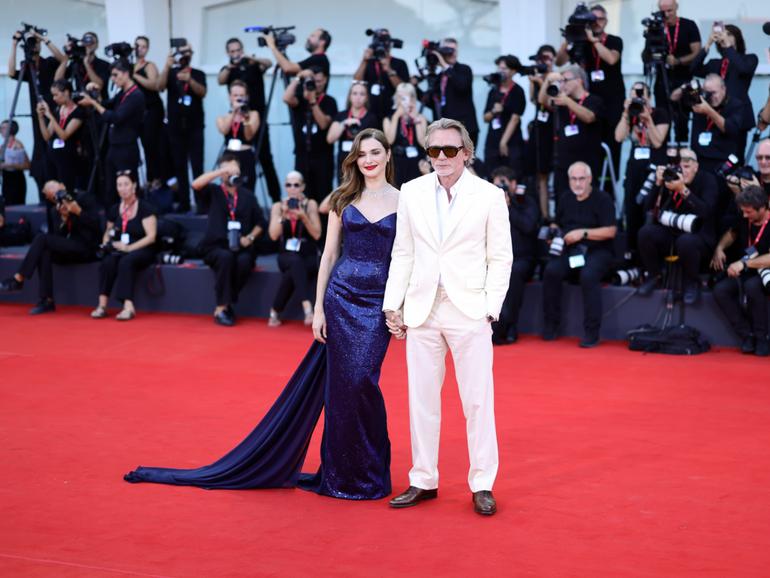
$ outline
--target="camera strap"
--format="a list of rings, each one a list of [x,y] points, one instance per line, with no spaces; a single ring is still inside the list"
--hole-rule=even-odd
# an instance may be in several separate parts
[[[68,110],[66,110],[62,107],[60,107],[59,112],[59,124],[60,128],[64,129],[66,125],[67,120],[77,106],[77,104],[73,104],[73,106]]]
[[[757,235],[753,241],[753,243],[751,239],[751,224],[752,223],[748,222],[748,247],[755,246],[755,248],[758,244],[770,219],[770,217],[766,217]]]
[[[673,44],[670,33],[669,26],[665,27],[666,34],[669,47],[669,51],[672,55],[675,52],[678,42],[680,26],[680,19],[681,18],[677,17],[673,40]]]
[[[238,133],[242,124],[242,117],[241,119],[237,113],[233,115],[231,126],[231,133],[233,139],[237,138]]]
[[[725,56],[722,60],[719,73],[723,81],[726,77],[728,68],[729,68],[729,61]]]
[[[409,144],[409,146],[413,146],[414,140],[414,125],[410,123],[407,123],[406,119],[402,117],[400,121],[401,127],[401,131],[404,136],[407,140]]]
[[[230,215],[231,221],[236,221],[235,213],[237,208],[238,200],[238,193],[236,188],[231,198],[225,185],[222,183],[221,188],[224,194],[228,211]]]
[[[127,231],[127,227],[129,219],[129,214],[132,208],[137,201],[135,197],[134,200],[129,204],[124,203],[124,209],[120,211],[122,224],[121,231],[124,235]]]
[[[595,57],[595,66],[594,70],[600,70],[601,64],[601,59],[598,51],[594,45],[592,45],[592,51]],[[604,32],[599,40],[602,44],[606,46],[607,34]]]
[[[574,125],[577,117],[576,113],[572,111],[570,111],[569,117],[570,121],[569,123],[570,125]],[[582,106],[589,94],[590,93],[586,92],[579,101],[577,101],[580,106]]]

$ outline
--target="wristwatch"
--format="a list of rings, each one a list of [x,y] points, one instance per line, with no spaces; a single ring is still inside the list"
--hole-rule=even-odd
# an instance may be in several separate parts
[[[586,229],[584,229],[582,239],[585,240],[588,238],[588,230]]]
[[[255,240],[255,239],[254,235],[250,234],[248,236],[247,234],[247,239],[249,239],[249,241],[253,243]]]

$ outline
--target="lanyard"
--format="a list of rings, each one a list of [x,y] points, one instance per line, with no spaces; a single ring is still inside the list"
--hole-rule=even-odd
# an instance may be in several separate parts
[[[720,70],[720,75],[722,79],[726,79],[727,72],[729,65],[729,61],[726,57],[722,59]]]
[[[414,140],[414,125],[409,123],[402,117],[401,120],[401,127],[402,133],[407,139],[409,146],[413,146]]]
[[[381,80],[381,67],[379,61],[374,61],[375,72],[378,80],[378,84],[382,84]]]
[[[710,131],[714,124],[714,120],[710,118],[709,118],[706,124],[705,132],[706,131]]]
[[[231,130],[232,138],[236,138],[243,120],[239,117],[236,121],[236,115],[234,115],[233,118],[231,125]]]
[[[138,89],[138,85],[134,84],[128,91],[124,93],[120,100],[120,105],[121,103],[121,106],[128,96]]]
[[[228,211],[230,215],[232,221],[236,221],[235,213],[237,208],[238,200],[238,194],[237,189],[233,192],[232,203],[231,198],[224,184],[222,184],[221,187],[225,196]]]
[[[126,233],[129,219],[129,214],[133,206],[136,202],[136,198],[129,204],[124,204],[124,210],[121,211],[122,229],[122,233]]]
[[[592,50],[595,55],[595,70],[599,70],[601,61],[599,53],[595,46],[592,46]],[[606,46],[607,34],[603,33],[600,39],[601,43]]]
[[[753,242],[751,240],[751,223],[748,223],[748,246],[751,247],[752,245],[755,246],[758,244],[770,219],[766,218],[759,231]]]
[[[576,113],[571,111],[570,114],[570,120],[569,124],[574,126],[577,115],[576,114]],[[579,105],[582,106],[589,93],[587,91],[583,96],[578,102]]]
[[[677,18],[674,32],[673,45],[668,25],[665,28],[666,34],[669,46],[669,51],[672,55],[675,52],[678,42],[680,24],[680,20],[681,19]]]
[[[515,84],[512,79],[511,81],[511,85],[506,91],[503,96],[501,100],[501,103],[504,107],[509,96],[515,85]]]
[[[71,114],[75,109],[77,105],[73,105],[67,112],[62,108],[60,108],[59,113],[59,124],[62,129],[65,127],[67,120]],[[63,112],[67,113],[62,116]]]

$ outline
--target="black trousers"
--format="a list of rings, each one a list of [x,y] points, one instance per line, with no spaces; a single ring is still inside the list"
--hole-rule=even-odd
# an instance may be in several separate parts
[[[305,194],[319,203],[332,191],[334,172],[334,155],[315,155],[311,153],[309,156],[304,154],[296,155],[295,162],[295,169],[303,174],[307,185]]]
[[[297,252],[284,251],[278,254],[278,265],[282,274],[279,288],[275,296],[272,307],[277,312],[283,311],[293,292],[297,293],[301,300],[312,300],[311,282],[318,266],[318,259],[316,255],[303,255]]]
[[[525,285],[532,277],[535,267],[535,260],[530,258],[520,258],[514,261],[511,270],[509,286],[501,311],[499,321],[493,324],[493,334],[497,337],[504,338],[510,329],[517,330],[520,309],[522,304]]]
[[[117,192],[117,171],[131,170],[135,176],[139,168],[140,158],[138,144],[135,142],[126,144],[110,144],[108,150],[105,161],[106,196],[105,201],[105,206],[109,207],[120,200]]]
[[[256,254],[250,249],[242,249],[236,252],[223,248],[215,248],[206,253],[203,261],[212,268],[215,278],[215,290],[216,302],[218,306],[226,306],[237,302],[239,293],[246,284],[255,264]]]
[[[714,299],[740,338],[744,338],[750,335],[762,338],[766,338],[768,331],[768,298],[764,291],[760,277],[756,273],[739,278],[725,278],[715,285],[713,291]],[[747,310],[743,309],[739,302],[739,287],[741,283],[747,303]]]
[[[263,139],[261,147],[259,151],[259,163],[265,178],[269,194],[274,203],[281,200],[282,190],[275,167],[272,155],[269,136],[269,127],[265,125]],[[264,114],[260,112],[261,122],[267,122]]]
[[[562,282],[570,276],[577,276],[582,290],[584,315],[583,326],[587,334],[598,333],[601,323],[602,309],[601,280],[609,272],[613,257],[610,251],[602,249],[590,249],[585,256],[585,265],[577,269],[570,269],[567,247],[564,254],[560,257],[551,259],[546,265],[543,275],[543,307],[545,324],[557,328],[561,319]]]
[[[34,238],[19,270],[20,274],[24,276],[25,280],[30,278],[37,269],[40,277],[39,294],[41,299],[53,299],[53,263],[64,264],[84,263],[93,260],[93,251],[83,242],[48,233],[41,233]]]
[[[155,252],[153,248],[148,247],[128,253],[116,252],[108,253],[101,262],[99,270],[99,294],[109,296],[115,288],[115,298],[121,302],[134,299],[134,289],[136,278],[139,272],[151,265],[155,259]]]
[[[203,174],[204,140],[204,131],[203,127],[192,128],[184,130],[177,128],[169,127],[169,140],[174,170],[178,183],[177,199],[180,211],[185,212],[189,211],[191,207],[190,198],[190,182],[188,174],[188,163],[192,170],[193,179]]]
[[[711,253],[711,249],[700,235],[689,233],[680,233],[657,223],[644,225],[639,231],[638,240],[638,249],[641,262],[650,275],[660,275],[664,258],[669,255],[673,244],[673,251],[678,257],[682,268],[683,276],[686,281],[697,282],[701,264]]]
[[[164,111],[162,107],[154,106],[156,107],[147,108],[145,113],[141,138],[146,164],[147,182],[164,177],[164,171],[162,170],[161,149]]]

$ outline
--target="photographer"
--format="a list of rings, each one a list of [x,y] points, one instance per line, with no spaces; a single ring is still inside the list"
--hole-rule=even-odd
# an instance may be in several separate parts
[[[265,33],[263,37],[266,45],[270,48],[279,66],[286,76],[297,76],[300,72],[314,68],[321,69],[325,74],[327,78],[330,76],[330,64],[326,52],[331,44],[332,38],[328,31],[318,28],[309,35],[306,41],[305,48],[311,55],[307,58],[297,63],[290,61],[280,49],[276,45],[275,35],[271,32]]]
[[[133,66],[133,79],[137,84],[145,99],[145,111],[141,136],[141,140],[145,158],[147,183],[151,183],[158,179],[164,179],[168,176],[169,168],[163,166],[161,143],[165,137],[163,123],[165,112],[162,100],[158,91],[158,84],[159,72],[155,63],[145,59],[149,50],[149,39],[145,36],[137,36],[134,45],[134,51],[136,59]]]
[[[55,74],[55,80],[68,79],[77,91],[83,91],[91,82],[100,94],[103,101],[108,100],[108,85],[110,73],[110,63],[96,56],[99,43],[98,35],[93,32],[86,32],[81,39],[69,37],[64,49],[68,59],[62,60]]]
[[[22,81],[28,84],[29,101],[31,106],[38,102],[38,96],[48,101],[49,107],[53,105],[50,94],[50,90],[60,63],[67,61],[67,57],[62,53],[54,43],[35,28],[28,29],[25,25],[25,30],[17,31],[13,36],[8,62],[8,72],[9,78]],[[33,147],[31,161],[30,173],[37,183],[40,203],[45,202],[42,192],[43,186],[47,179],[48,162],[46,153],[47,147],[40,132],[39,124],[33,121],[32,125],[33,135]],[[16,53],[20,43],[24,49],[25,59],[21,64],[20,70],[16,68]],[[40,56],[41,44],[45,45],[53,56],[44,58]],[[37,80],[37,86],[33,83],[29,68],[34,69]],[[27,72],[21,78],[21,71],[27,67]],[[5,199],[11,204],[11,197]]]
[[[554,135],[553,118],[551,110],[539,103],[539,93],[546,75],[552,72],[556,54],[554,47],[549,45],[542,45],[531,59],[535,61],[536,73],[529,75],[529,99],[537,109],[530,133],[528,155],[529,165],[535,167],[538,197],[541,214],[544,219],[549,219],[549,198],[548,181],[553,168]]]
[[[177,198],[179,212],[190,212],[190,189],[188,173],[188,162],[195,179],[203,172],[204,130],[204,121],[203,100],[207,92],[205,72],[190,66],[193,53],[191,46],[186,45],[179,48],[178,52],[172,49],[166,61],[164,68],[158,78],[158,91],[167,90],[167,112],[168,130],[175,175],[178,183]],[[196,200],[199,212],[205,208]]]
[[[489,124],[485,145],[484,159],[486,166],[490,169],[500,166],[508,166],[517,171],[521,171],[524,153],[524,143],[521,130],[521,117],[525,111],[526,102],[523,89],[513,81],[513,76],[522,68],[518,58],[512,55],[498,56],[495,62],[499,71],[483,78],[491,85],[484,111],[484,121]]]
[[[192,186],[209,208],[206,233],[202,242],[205,263],[211,267],[215,276],[216,307],[214,311],[214,322],[220,325],[229,326],[235,325],[235,315],[231,305],[237,302],[239,293],[246,284],[255,264],[256,250],[255,241],[265,228],[264,218],[253,193],[240,185],[241,170],[236,156],[226,152],[220,158],[217,169],[203,174],[193,181]],[[222,182],[217,185],[212,182],[218,179]]]
[[[478,142],[479,130],[473,98],[473,72],[469,66],[458,62],[458,42],[453,38],[444,38],[439,45],[439,50],[430,52],[437,59],[439,72],[434,89],[425,94],[425,103],[433,110],[434,116],[433,121],[442,118],[451,118],[462,122],[468,131],[475,146]]]
[[[604,104],[598,96],[588,93],[585,87],[587,80],[585,71],[579,66],[573,65],[568,67],[562,72],[553,72],[548,74],[540,89],[539,98],[540,104],[549,111],[555,111],[554,189],[558,199],[569,189],[568,168],[577,161],[583,161],[591,167],[591,174],[599,174],[603,153],[601,145],[602,132],[601,123],[604,113]]]
[[[298,171],[292,171],[287,175],[285,183],[286,198],[272,206],[268,232],[270,239],[279,242],[278,265],[282,274],[281,281],[270,311],[268,326],[273,327],[281,325],[280,316],[293,293],[296,292],[301,298],[304,315],[304,322],[306,326],[312,325],[313,315],[312,302],[312,276],[317,272],[319,253],[317,242],[321,236],[321,224],[317,202],[304,196],[305,185],[303,176]]]
[[[57,107],[56,112],[52,112],[46,100],[37,104],[37,117],[41,134],[49,146],[47,156],[54,166],[56,180],[61,181],[68,190],[73,190],[77,187],[82,189],[86,188],[87,183],[82,177],[87,173],[88,167],[83,166],[78,149],[80,145],[81,129],[87,117],[87,112],[76,104],[72,99],[72,92],[70,82],[63,80],[56,80],[51,87],[51,93],[53,100]]]
[[[611,198],[603,192],[593,190],[591,167],[583,162],[575,162],[568,169],[570,190],[564,193],[558,204],[557,209],[549,251],[551,257],[544,269],[542,286],[544,315],[543,339],[548,341],[556,339],[561,319],[562,283],[569,276],[578,276],[582,291],[584,316],[584,337],[579,343],[580,347],[589,348],[598,345],[602,313],[601,279],[609,272],[612,262],[612,239],[616,236],[615,211]]]
[[[346,110],[339,112],[335,117],[327,133],[327,143],[332,144],[339,142],[337,157],[337,175],[341,180],[341,166],[343,161],[352,148],[353,140],[359,131],[369,128],[379,128],[380,124],[377,118],[367,109],[369,105],[367,87],[364,81],[353,80],[347,95]]]
[[[518,318],[523,299],[524,287],[532,277],[536,263],[537,228],[539,220],[539,210],[534,198],[526,193],[526,187],[517,183],[516,175],[510,167],[501,166],[491,172],[492,182],[506,193],[513,250],[516,258],[512,266],[508,291],[500,314],[499,321],[492,324],[492,342],[497,345],[516,343],[518,337]]]
[[[217,117],[216,122],[219,132],[224,135],[224,147],[237,158],[242,169],[243,178],[242,185],[254,192],[256,184],[256,160],[252,144],[253,140],[258,132],[260,124],[260,114],[255,110],[249,108],[249,93],[246,85],[243,81],[235,80],[229,86],[230,111],[226,114]]]
[[[115,318],[120,321],[127,321],[133,319],[136,313],[133,301],[135,280],[139,272],[154,263],[156,251],[155,246],[158,222],[155,208],[144,200],[138,199],[136,174],[129,171],[122,171],[116,175],[116,188],[121,201],[107,210],[105,231],[102,240],[102,249],[106,252],[99,267],[99,294],[97,307],[91,314],[91,318],[100,319],[106,317],[109,297],[114,287],[116,299],[122,302],[123,308]]]
[[[239,80],[245,83],[249,97],[248,107],[258,113],[261,119],[265,119],[265,123],[261,126],[262,140],[259,152],[259,162],[263,172],[270,197],[275,201],[280,200],[280,186],[272,155],[269,134],[269,128],[265,118],[266,106],[264,80],[264,73],[273,65],[270,59],[245,56],[242,41],[237,38],[230,38],[226,43],[226,52],[230,62],[222,67],[218,75],[218,84],[230,86],[234,81]]]
[[[34,239],[17,273],[0,284],[0,291],[18,291],[22,289],[24,282],[32,276],[37,269],[39,276],[39,290],[40,300],[36,306],[29,311],[33,315],[56,311],[53,296],[53,263],[62,264],[84,263],[94,259],[99,237],[99,216],[89,195],[74,196],[65,189],[63,183],[56,181],[49,181],[44,185],[43,193],[48,202],[52,204],[50,219],[53,225],[49,233],[39,233]]]
[[[404,183],[422,175],[420,168],[420,162],[426,158],[424,153],[428,121],[418,110],[418,105],[416,89],[411,83],[401,83],[393,96],[395,109],[392,115],[384,120],[384,132],[390,145],[394,161],[395,175],[394,187],[399,187]]]
[[[649,277],[638,289],[639,296],[649,296],[660,282],[663,260],[672,252],[679,257],[683,275],[683,300],[686,305],[694,304],[700,296],[700,281],[698,276],[701,265],[710,255],[715,244],[715,209],[718,193],[717,183],[712,173],[699,169],[698,156],[691,149],[680,149],[680,163],[656,167],[656,189],[645,200],[645,210],[649,212],[654,221],[644,225],[639,231],[638,246],[641,261]]]
[[[17,122],[5,120],[0,125],[0,136],[3,140],[0,150],[0,168],[2,176],[2,189],[0,193],[4,200],[3,205],[21,205],[25,204],[27,188],[24,171],[29,169],[31,165],[29,158],[23,145],[16,137],[19,127]]]
[[[132,78],[132,67],[126,60],[116,60],[110,67],[110,77],[114,85],[121,90],[104,106],[86,93],[82,95],[79,106],[92,106],[108,127],[108,149],[105,165],[105,173],[108,177],[107,182],[107,204],[113,203],[117,195],[115,180],[110,177],[121,171],[129,171],[133,174],[137,174],[140,161],[138,142],[141,135],[145,112],[145,104],[144,95]]]
[[[295,147],[295,169],[304,175],[309,189],[309,196],[319,202],[332,190],[334,171],[334,147],[327,142],[327,132],[338,111],[335,99],[325,93],[329,76],[319,67],[302,71],[288,84],[283,97],[284,102],[292,109]]]
[[[369,108],[378,120],[378,127],[382,125],[385,118],[389,116],[392,110],[393,97],[398,86],[404,82],[409,82],[410,78],[407,64],[404,60],[391,56],[391,50],[395,43],[397,48],[401,48],[401,41],[390,37],[390,31],[384,28],[372,31],[368,30],[373,38],[372,44],[365,49],[362,59],[352,78],[359,81],[365,81],[369,92]]]
[[[727,275],[715,285],[713,290],[714,298],[741,340],[741,352],[767,357],[770,353],[770,343],[768,339],[768,315],[767,296],[758,270],[770,267],[770,232],[766,231],[770,215],[768,208],[768,196],[762,188],[750,185],[738,194],[736,202],[743,216],[742,222],[724,234],[716,247],[711,263],[712,268],[717,271],[724,271]],[[726,267],[727,261],[726,249],[734,245],[745,252],[743,256]],[[745,299],[745,310],[741,304],[741,299]]]
[[[650,173],[651,165],[662,165],[666,163],[666,155],[665,142],[669,127],[668,113],[664,107],[651,108],[649,88],[644,82],[636,82],[632,87],[629,97],[625,100],[623,113],[615,129],[615,141],[619,144],[629,138],[631,142],[631,148],[626,167],[624,185],[624,205],[627,239],[627,250],[636,256],[638,231],[644,223],[645,216],[643,196],[647,191],[642,189]]]

